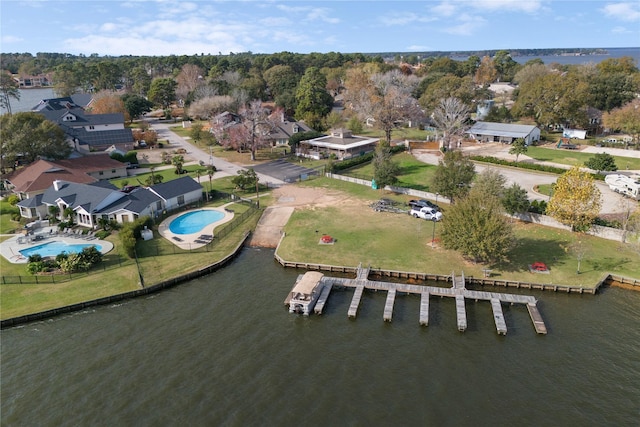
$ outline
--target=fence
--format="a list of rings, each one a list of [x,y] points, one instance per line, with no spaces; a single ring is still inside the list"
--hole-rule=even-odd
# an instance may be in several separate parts
[[[215,230],[215,235],[213,240],[204,246],[198,245],[192,249],[190,248],[180,248],[173,244],[157,239],[137,244],[137,252],[140,259],[146,256],[156,256],[177,254],[186,252],[200,253],[212,251],[218,241],[232,232],[246,220],[259,210],[253,201],[244,199],[236,199],[235,202],[245,204],[250,208],[246,211],[235,215],[232,221],[224,224]],[[135,260],[123,257],[117,254],[106,257],[101,263],[95,266],[88,271],[62,274],[58,273],[31,275],[1,276],[0,280],[0,284],[53,284],[67,282],[82,277],[96,273],[100,273],[112,269],[135,264]],[[138,250],[143,243],[145,246],[144,250]],[[232,195],[228,195],[230,199]]]
[[[115,253],[114,255],[106,257],[101,263],[94,266],[89,270],[82,272],[66,273],[62,274],[58,273],[43,273],[36,275],[31,275],[1,276],[0,283],[3,284],[50,284],[63,283],[93,274],[102,272],[125,266],[133,265],[135,261],[131,259],[123,257]]]

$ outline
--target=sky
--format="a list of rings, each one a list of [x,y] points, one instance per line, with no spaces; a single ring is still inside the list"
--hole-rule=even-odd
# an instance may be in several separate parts
[[[285,51],[297,53],[325,52],[357,53],[491,50],[495,49],[640,47],[640,1],[522,0],[411,0],[407,1],[343,0],[306,1],[302,0],[244,0],[222,1],[135,0],[121,1],[66,0],[0,0],[0,53],[43,52],[79,54],[152,56],[237,53],[241,52],[272,53]]]

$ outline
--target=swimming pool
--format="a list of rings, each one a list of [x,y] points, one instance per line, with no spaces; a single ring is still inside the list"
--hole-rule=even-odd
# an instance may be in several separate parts
[[[169,225],[169,229],[172,233],[181,235],[188,234],[198,233],[207,226],[223,219],[225,215],[223,212],[216,210],[204,209],[202,210],[192,211],[181,215],[171,221]]]
[[[63,252],[70,253],[77,253],[81,252],[83,248],[93,246],[100,252],[102,248],[101,245],[95,244],[66,244],[65,242],[57,241],[53,241],[18,251],[26,258],[34,254],[38,254],[43,257],[54,257]]]

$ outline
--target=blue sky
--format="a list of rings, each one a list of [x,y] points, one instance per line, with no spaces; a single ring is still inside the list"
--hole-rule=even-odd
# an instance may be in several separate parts
[[[287,51],[299,53],[320,52],[362,52],[460,51],[465,50],[591,47],[640,47],[640,1],[450,0],[395,1],[337,0],[312,1],[296,0],[242,0],[224,1],[130,0],[126,2],[82,0],[0,0],[0,52],[48,52],[109,55],[227,54],[233,52],[269,53]]]

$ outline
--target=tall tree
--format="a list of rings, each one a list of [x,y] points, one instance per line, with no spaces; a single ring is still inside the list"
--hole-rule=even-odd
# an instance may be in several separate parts
[[[497,79],[498,73],[493,60],[488,56],[484,56],[482,59],[480,64],[476,71],[474,79],[476,83],[481,86],[487,85],[493,83]]]
[[[439,106],[434,110],[432,118],[437,127],[443,134],[442,140],[444,148],[449,149],[455,148],[451,144],[454,140],[462,136],[466,128],[466,122],[469,116],[469,111],[467,107],[463,102],[456,98],[447,98],[440,101]]]
[[[192,64],[185,64],[176,78],[177,83],[176,92],[177,96],[184,101],[186,101],[190,104],[194,97],[194,93],[198,86],[205,84],[204,75],[204,71],[199,66]]]
[[[56,159],[62,159],[68,157],[72,149],[65,139],[64,133],[58,125],[48,120],[41,114],[33,112],[22,112],[9,115],[0,116],[0,142],[1,146],[0,157],[4,161],[12,163],[21,157],[29,163],[40,157]]]
[[[504,215],[504,211],[498,198],[492,195],[487,195],[474,189],[468,195],[449,208],[443,218],[443,225],[441,235],[441,241],[445,248],[458,251],[464,256],[476,262],[495,263],[506,259],[514,245],[515,240],[512,226]]]
[[[630,134],[636,144],[640,144],[640,100],[637,99],[628,103],[623,106],[603,115],[603,122],[606,127],[610,129],[617,130]]]
[[[124,107],[129,117],[130,121],[139,118],[143,113],[150,112],[153,105],[150,101],[143,97],[135,94],[124,94],[122,98],[124,105]]]
[[[381,141],[376,148],[373,160],[374,174],[374,178],[379,189],[389,185],[394,185],[397,181],[397,176],[400,170],[399,165],[393,161],[390,145],[386,141]]]
[[[54,80],[54,92],[60,97],[67,97],[72,95],[77,92],[81,84],[76,72],[70,63],[63,63],[56,67],[53,78]]]
[[[316,115],[323,118],[330,112],[332,105],[333,99],[326,89],[326,77],[315,67],[308,67],[298,85],[295,97],[297,102],[296,113],[296,118],[304,120],[311,115]]]
[[[501,201],[506,212],[511,215],[518,213],[524,213],[529,209],[530,203],[527,195],[527,191],[521,187],[517,183],[513,183],[511,186],[505,189]]]
[[[554,187],[554,191],[547,207],[546,213],[566,225],[571,226],[572,231],[579,231],[583,232],[588,230],[599,213],[602,204],[600,191],[595,184],[593,178],[589,173],[581,171],[579,166],[575,166],[559,177]]]
[[[163,109],[167,109],[176,98],[175,92],[177,84],[172,78],[157,78],[152,81],[148,95],[149,100],[158,105],[162,106]]]
[[[20,92],[18,87],[18,83],[13,79],[11,75],[5,72],[0,71],[0,106],[6,110],[10,116],[12,112],[11,105],[11,98],[18,100],[20,99]]]
[[[431,182],[432,190],[450,199],[453,204],[456,199],[466,196],[468,192],[470,184],[475,176],[475,166],[467,156],[463,155],[462,151],[457,150],[455,151],[447,151],[439,162]]]
[[[94,95],[90,108],[90,114],[99,114],[122,113],[126,118],[127,112],[124,102],[121,97],[112,91],[103,90]]]
[[[239,111],[241,122],[237,124],[225,128],[224,125],[216,125],[214,130],[217,139],[222,145],[230,147],[240,151],[246,149],[250,150],[252,162],[256,159],[257,150],[269,144],[271,140],[270,133],[275,126],[274,122],[269,116],[268,110],[262,106],[262,102],[258,100],[254,100]]]
[[[497,170],[492,168],[488,168],[476,176],[473,185],[474,190],[486,195],[491,195],[496,197],[501,200],[505,192],[506,178]]]

